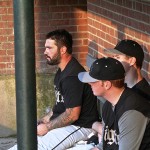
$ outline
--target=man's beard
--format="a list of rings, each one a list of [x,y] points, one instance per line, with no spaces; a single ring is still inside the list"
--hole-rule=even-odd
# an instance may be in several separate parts
[[[60,63],[61,57],[59,50],[53,58],[51,58],[49,57],[50,60],[47,60],[47,64],[52,65],[58,65]]]

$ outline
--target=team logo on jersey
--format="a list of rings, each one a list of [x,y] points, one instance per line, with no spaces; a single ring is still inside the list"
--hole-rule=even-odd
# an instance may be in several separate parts
[[[108,129],[108,127],[107,125],[104,131],[104,141],[108,142],[106,143],[110,145],[114,144],[118,145],[119,135],[117,135],[116,130]]]
[[[56,104],[62,102],[64,103],[64,99],[62,95],[61,94],[61,93],[55,85],[54,84],[55,94],[56,100]]]

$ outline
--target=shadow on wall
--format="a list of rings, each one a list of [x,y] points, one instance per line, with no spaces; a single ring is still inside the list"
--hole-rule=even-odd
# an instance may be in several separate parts
[[[89,31],[91,31],[91,34],[89,34],[89,39],[91,40],[95,39],[97,41],[98,45],[98,52],[102,55],[101,51],[105,48],[113,48],[120,40],[127,39],[131,39],[136,41],[140,44],[143,43],[139,41],[143,41],[144,45],[150,46],[149,45],[148,41],[149,33],[149,25],[148,23],[149,19],[149,14],[147,10],[148,10],[150,2],[146,1],[139,1],[141,2],[135,1],[126,1],[128,2],[120,1],[95,1],[93,2],[89,1],[88,3],[90,11],[89,16]],[[150,54],[148,56],[148,51],[150,52],[150,50],[145,48],[142,44],[141,46],[143,47],[146,56],[145,57],[142,69],[142,74],[150,84],[150,71],[149,60]],[[136,9],[140,11],[141,8],[141,19],[139,19],[139,16],[135,14],[140,12],[135,11]],[[145,38],[146,36],[147,41],[142,40],[141,37],[141,33]],[[92,48],[90,48],[90,55],[94,56],[92,52],[91,51]]]
[[[108,57],[108,55],[106,55],[103,53],[101,51],[99,55],[99,51],[98,47],[99,49],[97,42],[94,40],[93,40],[89,42],[88,49],[88,54],[86,58],[86,64],[89,69],[91,65],[97,58],[106,57]]]
[[[89,68],[85,68],[88,70],[93,62],[98,58],[98,46],[95,40],[94,40],[90,42],[89,41],[88,50],[88,54],[86,58],[86,66]]]

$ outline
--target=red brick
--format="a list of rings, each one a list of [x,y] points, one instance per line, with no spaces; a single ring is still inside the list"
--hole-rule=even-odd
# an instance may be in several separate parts
[[[67,5],[65,4],[70,5],[77,5],[78,3],[78,1],[72,0],[58,0],[58,4],[61,5]]]
[[[8,9],[7,7],[8,13],[8,14],[12,14],[13,16],[13,8],[11,8],[11,5]]]
[[[2,15],[7,14],[7,8],[0,8],[0,15],[2,14],[4,14]]]
[[[14,17],[13,19],[13,15],[5,15],[7,16],[2,16],[2,21],[13,21]]]
[[[14,69],[15,68],[15,64],[13,63],[7,63],[7,68],[10,68]]]
[[[14,42],[14,35],[9,35],[8,38],[9,43],[10,42]]]
[[[150,36],[146,34],[142,34],[141,37],[141,39],[145,42],[149,42],[150,44]]]
[[[58,19],[59,20],[64,18],[62,12],[54,12],[50,15],[52,15],[52,19],[56,19],[54,20]]]
[[[79,28],[77,26],[69,25],[65,25],[60,27],[63,28],[72,33],[73,32],[77,32],[77,28]]]
[[[5,56],[0,56],[0,62],[13,62],[14,60],[14,58],[13,57]]]
[[[4,63],[0,63],[0,70],[3,69],[4,69],[8,66]]]
[[[14,47],[14,43],[3,43],[2,45],[2,49],[6,49],[5,50],[9,49],[13,49]]]
[[[73,41],[73,45],[82,45],[83,44],[83,40],[81,39],[76,39],[74,40]]]
[[[83,33],[78,34],[80,33],[72,33],[72,35],[74,39],[81,38],[87,38],[87,32],[81,32]]]
[[[35,14],[38,13],[48,13],[49,11],[49,6],[43,6],[45,7],[41,6],[36,7],[34,8]]]
[[[6,7],[4,8],[11,6],[12,6],[13,1],[0,1],[0,6],[2,7]]]
[[[78,31],[87,31],[87,25],[82,25],[84,26],[78,26]]]
[[[0,56],[5,55],[6,55],[6,50],[0,50]]]
[[[73,48],[73,52],[87,52],[87,46],[79,46],[81,47],[74,46]]]
[[[7,36],[5,36],[1,35],[0,38],[0,42],[3,43],[1,42],[6,42],[7,40]]]
[[[7,23],[3,21],[1,21],[0,24],[0,28],[4,28],[8,25],[6,25]]]
[[[42,0],[44,1],[38,0],[33,1],[35,2],[35,6],[45,6],[50,5],[50,6],[58,4],[57,3],[57,1],[55,0]]]
[[[13,55],[14,55],[14,50],[7,50],[7,55],[10,55],[8,56]]]
[[[53,6],[55,7],[50,7],[49,10],[49,12],[70,12],[71,7],[69,6]]]

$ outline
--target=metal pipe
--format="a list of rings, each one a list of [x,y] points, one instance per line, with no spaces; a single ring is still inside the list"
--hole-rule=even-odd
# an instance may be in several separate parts
[[[34,0],[15,0],[13,1],[14,11],[14,24],[15,46],[15,68],[16,90],[16,100],[17,122],[17,140],[18,150],[36,150],[37,148],[37,135],[36,116],[37,118],[36,111],[36,88],[35,67],[35,53],[34,20]]]

